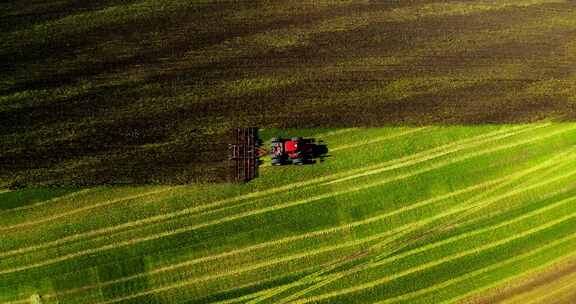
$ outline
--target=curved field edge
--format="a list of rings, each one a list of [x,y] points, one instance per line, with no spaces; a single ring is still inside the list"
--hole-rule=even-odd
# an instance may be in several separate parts
[[[2,244],[8,248],[0,265],[1,303],[25,303],[30,294],[38,292],[47,303],[123,303],[147,301],[156,302],[303,302],[338,299],[342,302],[407,301],[451,300],[503,280],[513,270],[520,274],[538,266],[526,261],[527,268],[517,269],[526,253],[541,254],[540,262],[548,262],[566,255],[574,232],[570,198],[574,196],[576,125],[542,123],[537,125],[420,128],[412,131],[400,128],[303,131],[325,140],[334,151],[332,157],[317,165],[305,167],[266,168],[259,179],[247,185],[219,185],[211,193],[205,186],[179,187],[89,189],[79,194],[67,194],[26,207],[1,212],[0,217],[12,222],[3,226]],[[483,279],[474,280],[462,272],[474,273]],[[265,130],[266,137],[283,131]],[[19,215],[19,219],[10,221],[11,215]]]

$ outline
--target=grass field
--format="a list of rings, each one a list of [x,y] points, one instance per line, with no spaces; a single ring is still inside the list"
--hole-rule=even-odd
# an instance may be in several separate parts
[[[261,177],[248,184],[90,188],[46,196],[28,205],[29,199],[21,189],[22,200],[14,200],[12,208],[0,212],[0,303],[26,303],[33,293],[39,293],[46,303],[437,303],[462,300],[572,257],[576,248],[575,178],[576,174],[576,125],[542,122],[535,124],[493,126],[351,129],[263,130],[263,136],[268,139],[271,134],[307,134],[324,140],[331,149],[331,156],[321,163],[303,167],[261,167]],[[564,289],[572,282],[569,274],[551,282],[557,289],[541,288],[537,296]],[[0,193],[0,198],[11,198],[15,192]]]
[[[23,1],[0,2],[0,293],[0,304],[26,304],[36,294],[46,303],[542,303],[573,303],[576,266],[576,107],[576,2],[565,0],[428,0],[264,1],[175,0]],[[312,137],[326,142],[330,155],[323,162],[303,167],[270,167],[265,159],[258,178],[246,184],[212,183],[227,175],[225,131],[235,126],[258,126],[265,141],[276,135]]]

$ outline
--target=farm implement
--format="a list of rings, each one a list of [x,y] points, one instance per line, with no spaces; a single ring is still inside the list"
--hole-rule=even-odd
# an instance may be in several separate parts
[[[266,152],[261,146],[262,142],[258,137],[258,128],[234,128],[233,133],[234,143],[229,145],[229,152],[230,156],[229,159],[233,162],[232,166],[234,170],[233,175],[234,181],[239,182],[247,182],[257,177],[258,173],[259,157],[263,156]]]
[[[248,182],[258,176],[258,168],[261,163],[260,157],[269,154],[271,158],[271,165],[275,166],[290,165],[290,164],[299,165],[312,164],[316,162],[316,158],[322,158],[328,151],[326,145],[322,144],[316,144],[315,139],[298,137],[287,138],[275,137],[271,139],[270,151],[268,151],[262,146],[262,141],[258,136],[258,128],[236,128],[232,130],[234,143],[229,144],[229,158],[232,163],[233,171],[233,179],[237,182]]]

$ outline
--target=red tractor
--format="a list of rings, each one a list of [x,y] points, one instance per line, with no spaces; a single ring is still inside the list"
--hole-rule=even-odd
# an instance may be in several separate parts
[[[317,146],[312,139],[303,139],[300,137],[295,137],[288,139],[278,138],[276,137],[271,139],[271,150],[270,152],[272,165],[284,165],[289,164],[302,165],[310,162],[316,154]]]

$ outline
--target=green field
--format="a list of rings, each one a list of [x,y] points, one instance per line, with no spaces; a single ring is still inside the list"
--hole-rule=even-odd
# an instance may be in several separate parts
[[[0,4],[0,304],[27,304],[35,294],[45,303],[459,303],[575,303],[576,239],[576,2],[565,0],[348,0],[344,1],[98,0],[9,1]],[[225,131],[237,127],[257,126],[267,144],[272,136],[303,136],[325,141],[330,155],[312,166],[271,167],[265,157],[259,177],[245,184],[214,183],[227,176]]]
[[[39,293],[46,303],[335,303],[439,303],[459,300],[574,255],[576,240],[575,178],[576,174],[576,124],[543,123],[504,126],[288,130],[267,129],[262,132],[265,139],[277,133],[309,135],[324,140],[332,151],[324,162],[304,167],[261,167],[261,177],[247,184],[89,188],[44,198],[27,205],[31,199],[21,190],[22,200],[13,199],[16,192],[1,193],[1,197],[23,205],[0,212],[0,303],[26,303],[32,293]]]

